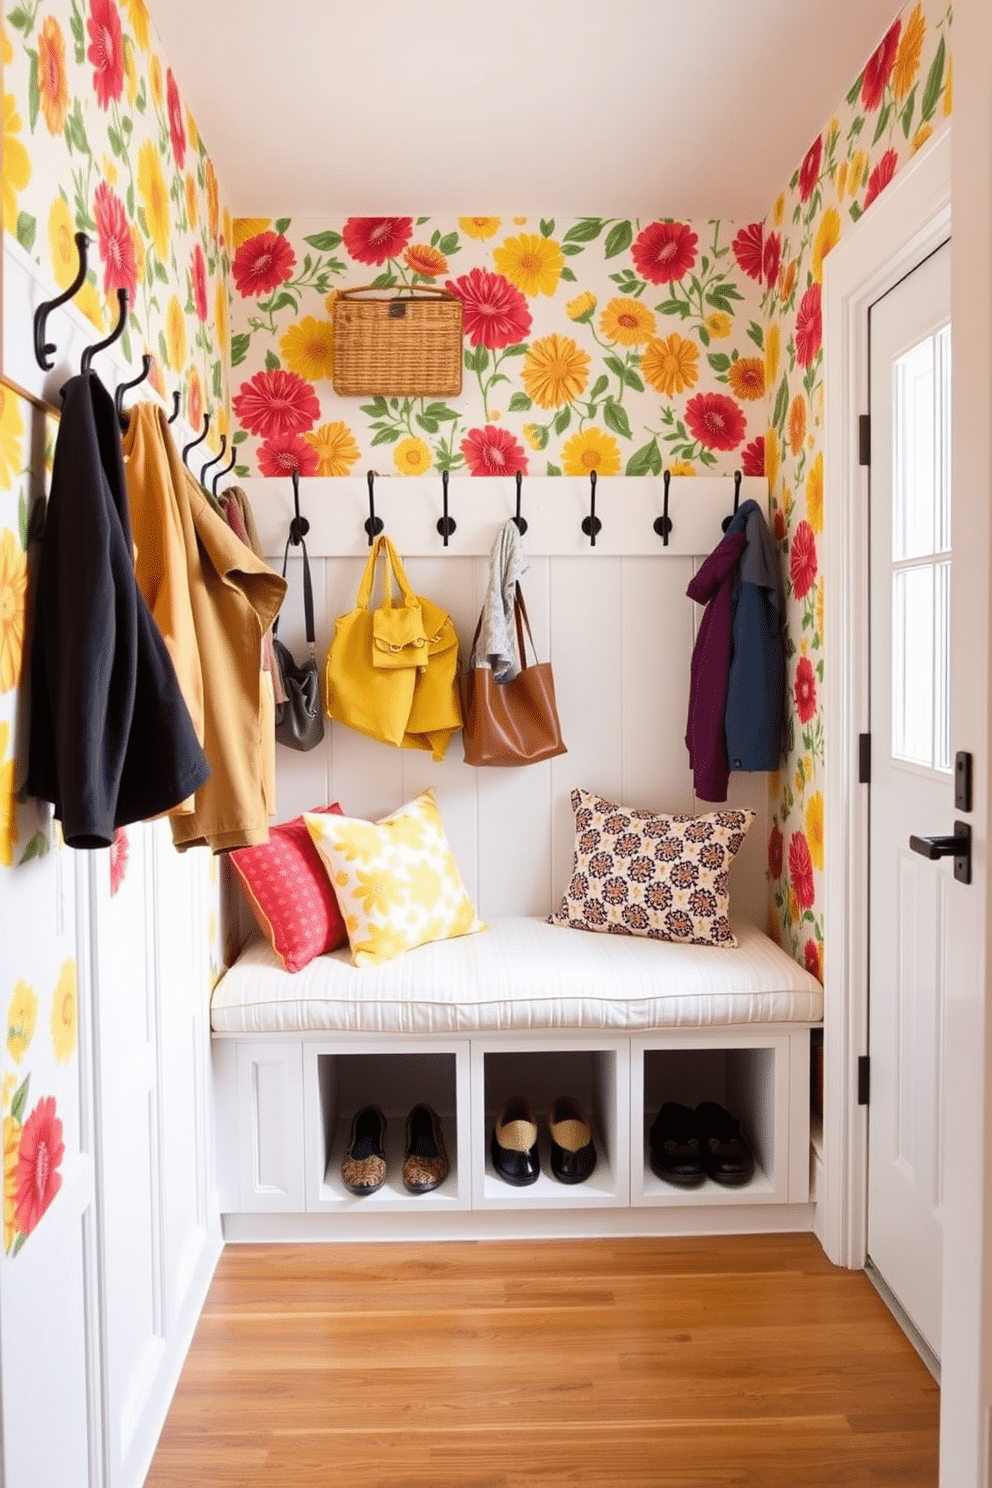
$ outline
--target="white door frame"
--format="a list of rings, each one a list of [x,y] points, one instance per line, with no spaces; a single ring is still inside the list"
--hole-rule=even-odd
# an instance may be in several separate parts
[[[869,212],[824,261],[825,452],[823,485],[829,494],[824,549],[825,599],[825,822],[824,1077],[823,1181],[814,1226],[827,1255],[835,1264],[860,1268],[865,1263],[867,1226],[867,1109],[856,1106],[857,1058],[867,1053],[867,790],[858,780],[858,734],[868,730],[868,470],[859,464],[858,415],[867,412],[868,307],[949,236],[951,211],[951,142],[948,128],[903,168]]]

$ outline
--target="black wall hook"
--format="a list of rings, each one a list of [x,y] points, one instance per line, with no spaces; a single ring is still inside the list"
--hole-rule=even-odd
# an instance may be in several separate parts
[[[132,380],[123,382],[116,387],[114,395],[115,408],[119,421],[123,416],[123,397],[125,392],[141,384],[149,376],[153,359],[151,354],[145,353],[142,357],[142,372]]]
[[[381,518],[376,516],[374,504],[374,492],[375,472],[369,469],[367,476],[369,499],[369,516],[363,526],[368,535],[368,545],[372,546],[375,538],[384,530],[384,524]]]
[[[721,524],[722,530],[726,533],[730,526],[734,516],[737,512],[739,508],[740,491],[742,479],[742,472],[738,470],[734,472],[734,481],[735,483],[733,512],[728,516],[724,518]]]
[[[237,447],[232,445],[230,461],[228,465],[214,475],[212,482],[212,494],[217,497],[218,491],[218,484],[221,479],[232,472],[235,466],[237,459]]]
[[[663,511],[661,516],[655,519],[652,529],[663,539],[663,545],[667,547],[670,534],[674,525],[669,515],[669,499],[671,472],[666,469],[663,473]]]
[[[522,472],[518,470],[515,475],[516,487],[516,512],[513,519],[518,530],[522,536],[526,533],[528,526],[527,520],[521,516],[521,499],[522,481],[523,477]]]
[[[178,418],[180,410],[181,398],[181,391],[177,389],[173,393],[172,397],[173,401],[173,412],[168,417],[167,422],[171,424]]]
[[[208,412],[204,414],[203,428],[201,434],[184,446],[182,450],[182,457],[184,464],[188,465],[188,461],[187,457],[190,451],[201,443],[206,439],[209,430],[211,414]]]
[[[227,438],[225,434],[220,435],[220,448],[218,454],[210,459],[201,467],[200,484],[205,485],[206,472],[212,466],[219,463],[223,458],[225,454],[227,445]]]
[[[119,311],[119,316],[117,324],[109,336],[86,348],[82,354],[80,367],[81,373],[88,373],[93,357],[99,352],[107,348],[119,339],[123,333],[126,324],[128,311],[128,298],[127,289],[119,288],[117,292]]]
[[[584,518],[581,524],[583,533],[590,538],[590,545],[595,548],[597,535],[602,527],[601,520],[597,518],[595,509],[596,497],[597,474],[594,469],[590,473],[590,514]]]
[[[90,240],[86,234],[80,231],[73,236],[79,259],[78,271],[71,285],[58,297],[40,304],[34,314],[34,346],[36,359],[42,370],[50,370],[54,364],[51,356],[56,350],[56,345],[45,341],[46,323],[50,312],[73,298],[85,281],[87,270],[87,250]]]
[[[310,529],[309,521],[301,515],[299,496],[299,473],[296,469],[291,474],[295,513],[289,527],[289,540],[294,546],[300,544]]]
[[[442,473],[443,505],[443,514],[437,523],[437,530],[443,538],[443,546],[447,548],[450,535],[456,530],[456,521],[449,516],[448,501],[448,494],[449,472],[445,469]]]

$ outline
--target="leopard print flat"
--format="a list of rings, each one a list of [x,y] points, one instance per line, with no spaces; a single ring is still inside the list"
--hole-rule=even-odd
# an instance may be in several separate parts
[[[418,1104],[412,1108],[407,1118],[405,1158],[403,1168],[403,1182],[408,1191],[419,1194],[431,1191],[443,1183],[450,1169],[439,1118],[434,1110],[426,1104]]]
[[[383,1186],[386,1175],[386,1119],[379,1106],[369,1105],[360,1109],[353,1119],[348,1146],[341,1167],[343,1183],[350,1192],[359,1196],[371,1194]]]

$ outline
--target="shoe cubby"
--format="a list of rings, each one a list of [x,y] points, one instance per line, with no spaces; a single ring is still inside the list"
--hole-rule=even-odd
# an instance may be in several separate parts
[[[571,1037],[567,1048],[539,1044],[533,1039],[490,1046],[473,1041],[472,1058],[473,1208],[525,1210],[627,1205],[629,1197],[629,1041]],[[520,1188],[503,1180],[493,1166],[490,1147],[495,1120],[503,1104],[514,1095],[526,1098],[537,1117],[540,1174],[536,1182]],[[597,1155],[596,1168],[586,1180],[576,1184],[563,1184],[552,1175],[548,1111],[557,1096],[571,1096],[579,1102],[589,1120]]]
[[[306,1207],[309,1212],[454,1211],[470,1207],[469,1087],[468,1043],[418,1045],[415,1041],[401,1041],[393,1049],[378,1041],[374,1047],[308,1046],[305,1051],[306,1159]],[[438,1188],[417,1195],[406,1190],[403,1181],[407,1114],[420,1102],[431,1106],[439,1117],[451,1169]],[[353,1194],[344,1185],[340,1168],[349,1143],[353,1116],[365,1105],[379,1106],[386,1119],[386,1177],[381,1189],[362,1195]]]
[[[673,1206],[804,1202],[808,1197],[809,1169],[808,1032],[805,1028],[778,1033],[719,1030],[697,1032],[688,1040],[684,1031],[673,1037],[658,1036],[633,1042],[631,1076],[631,1204]],[[650,1164],[650,1129],[662,1105],[669,1100],[694,1109],[703,1100],[717,1102],[738,1120],[756,1161],[754,1174],[746,1184],[730,1186],[707,1179],[698,1187],[682,1188],[655,1175]]]

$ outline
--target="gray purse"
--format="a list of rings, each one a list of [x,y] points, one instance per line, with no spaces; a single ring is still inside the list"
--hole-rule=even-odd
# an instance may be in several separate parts
[[[303,579],[304,609],[308,658],[299,666],[289,650],[277,637],[278,616],[272,627],[272,641],[277,663],[280,668],[287,701],[276,706],[275,738],[278,743],[301,752],[309,751],[322,741],[324,734],[322,702],[318,670],[315,654],[315,635],[312,584],[306,544],[294,521],[286,544],[282,574],[286,575],[289,546],[297,541],[303,550]]]

